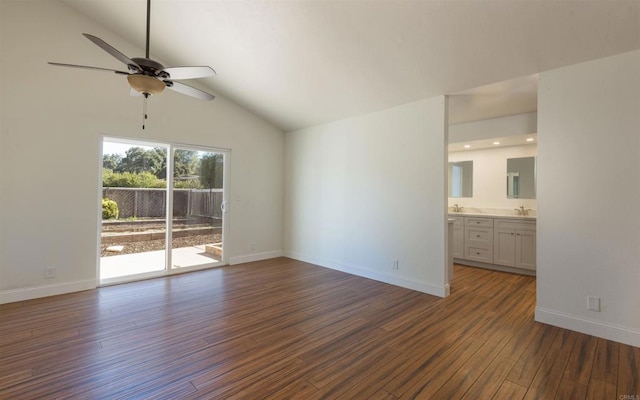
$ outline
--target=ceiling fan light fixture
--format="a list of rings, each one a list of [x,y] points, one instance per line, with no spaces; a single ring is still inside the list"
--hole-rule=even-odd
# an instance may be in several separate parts
[[[165,83],[158,79],[147,75],[132,74],[127,76],[127,79],[132,89],[142,94],[147,94],[156,95],[162,92],[165,87]]]

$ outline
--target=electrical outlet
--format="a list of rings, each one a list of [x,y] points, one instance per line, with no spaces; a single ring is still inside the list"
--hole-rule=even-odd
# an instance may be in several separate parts
[[[256,243],[255,241],[251,241],[250,244],[250,250],[256,250]]]
[[[599,312],[601,311],[600,304],[600,298],[598,297],[594,297],[588,296],[587,299],[587,309],[593,311]]]
[[[56,274],[56,268],[53,266],[49,266],[44,268],[44,278],[47,279],[55,278]]]
[[[397,270],[399,269],[399,261],[398,259],[394,259],[393,262],[392,269]]]

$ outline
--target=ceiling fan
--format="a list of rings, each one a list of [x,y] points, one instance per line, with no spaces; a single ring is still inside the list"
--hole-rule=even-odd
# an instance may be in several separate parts
[[[127,66],[129,72],[105,68],[52,62],[48,63],[56,66],[79,68],[111,72],[121,75],[127,75],[127,79],[131,88],[131,95],[141,95],[147,98],[151,95],[156,95],[162,92],[166,87],[176,92],[204,100],[213,100],[215,96],[175,80],[197,79],[214,75],[215,71],[208,66],[165,67],[160,63],[149,58],[150,14],[150,0],[147,0],[146,41],[146,50],[144,58],[129,58],[125,55],[98,37],[86,33],[82,34],[95,44]]]

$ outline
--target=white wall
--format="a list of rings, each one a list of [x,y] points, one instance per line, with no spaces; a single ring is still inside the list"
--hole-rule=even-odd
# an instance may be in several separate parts
[[[506,190],[507,158],[536,157],[536,145],[529,145],[482,149],[448,153],[449,162],[473,160],[473,198],[448,198],[449,207],[457,203],[460,207],[473,208],[505,209],[510,210],[523,206],[528,209],[537,210],[537,199],[507,199]]]
[[[317,126],[286,134],[285,193],[285,251],[288,256],[328,267],[442,296],[447,294],[444,273],[445,260],[446,120],[445,97],[438,97],[332,123]],[[394,259],[399,260],[399,270],[392,269]]]
[[[208,146],[231,149],[229,257],[231,263],[276,256],[282,254],[284,133],[220,96],[214,102],[204,102],[168,91],[150,100],[147,131],[140,130],[142,107],[141,98],[131,98],[125,78],[114,74],[48,66],[46,61],[53,61],[121,68],[117,61],[82,36],[83,32],[95,34],[131,57],[141,55],[142,51],[57,1],[2,1],[1,15],[0,174],[0,303],[94,287],[96,283],[100,134]],[[44,266],[57,266],[56,279],[43,279]],[[250,250],[250,241],[256,241],[256,250]],[[221,72],[217,79],[225,79]]]
[[[536,320],[633,345],[640,346],[640,61],[639,50],[540,74],[538,135],[539,185],[537,299]],[[587,311],[587,295],[601,298],[601,312]]]

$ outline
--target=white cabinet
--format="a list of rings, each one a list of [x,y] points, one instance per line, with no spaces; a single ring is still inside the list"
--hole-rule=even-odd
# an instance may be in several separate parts
[[[534,221],[520,221],[509,219],[495,219],[494,238],[494,264],[499,265],[532,270],[536,270],[536,225]]]
[[[493,253],[494,249],[493,242],[494,238],[493,225],[493,218],[487,218],[465,217],[464,252],[464,259],[488,263],[493,263]]]
[[[453,226],[453,237],[452,254],[454,258],[464,258],[464,217],[451,217],[454,221]]]
[[[494,234],[494,264],[499,265],[515,267],[516,253],[515,255],[516,240],[515,231],[511,229],[495,229]]]
[[[517,231],[516,236],[516,267],[525,269],[536,270],[536,232],[535,231]]]
[[[454,219],[453,238],[453,257],[459,262],[469,261],[469,265],[480,266],[509,271],[525,270],[536,271],[536,220],[521,218],[508,218],[477,216],[471,216],[449,215]]]

